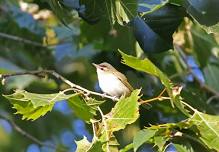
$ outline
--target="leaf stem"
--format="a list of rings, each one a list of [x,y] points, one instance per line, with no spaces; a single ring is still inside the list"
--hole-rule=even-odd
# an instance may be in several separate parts
[[[145,100],[141,100],[139,103],[140,105],[151,102],[157,100],[161,101],[164,100],[169,100],[172,98],[168,97],[161,96],[165,93],[166,89],[165,87],[158,96],[150,99]]]
[[[181,103],[188,107],[190,109],[194,112],[198,111],[197,110],[185,102],[183,101],[181,101]]]
[[[93,134],[93,141],[92,139],[93,142],[97,140],[98,139],[96,134],[95,125],[95,121],[91,119],[92,126]]]
[[[102,121],[103,123],[106,136],[106,151],[109,152],[110,152],[109,144],[109,140],[108,129],[107,123],[105,119],[104,115],[101,109],[99,108],[101,107],[98,107],[98,111],[100,112],[102,119]]]

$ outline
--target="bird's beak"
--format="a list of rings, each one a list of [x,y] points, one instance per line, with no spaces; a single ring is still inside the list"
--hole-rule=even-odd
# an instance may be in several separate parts
[[[94,63],[91,63],[97,68],[99,68],[99,65]]]

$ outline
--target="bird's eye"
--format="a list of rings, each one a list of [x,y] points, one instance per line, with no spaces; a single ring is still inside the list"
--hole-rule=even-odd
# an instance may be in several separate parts
[[[102,65],[100,66],[100,70],[105,71],[107,70],[106,66]]]

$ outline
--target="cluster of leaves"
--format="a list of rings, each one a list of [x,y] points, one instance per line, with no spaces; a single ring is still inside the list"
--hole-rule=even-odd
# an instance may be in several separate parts
[[[100,101],[90,98],[83,98],[83,94],[73,94],[69,93],[68,95],[64,94],[65,91],[55,94],[37,94],[24,91],[17,91],[13,94],[5,96],[17,111],[16,114],[21,114],[23,118],[28,120],[30,119],[34,120],[46,114],[47,112],[52,110],[54,103],[63,100],[67,100],[70,106],[75,112],[77,116],[85,121],[94,125],[94,137],[92,143],[91,143],[85,138],[77,142],[78,147],[77,151],[102,151],[118,150],[118,143],[113,134],[115,132],[125,128],[129,124],[134,123],[139,117],[139,105],[138,101],[140,98],[140,90],[136,90],[127,98],[122,97],[116,104],[108,114],[104,115],[99,106],[105,101]],[[219,131],[217,126],[219,117],[202,113],[191,107],[186,104],[193,111],[193,115],[189,116],[189,118],[178,123],[170,123],[159,125],[155,125],[139,131],[135,136],[132,143],[120,151],[126,151],[132,148],[136,151],[143,143],[152,143],[157,147],[159,151],[164,151],[169,145],[171,141],[178,151],[185,151],[193,146],[174,143],[174,138],[188,138],[186,132],[191,131],[196,137],[192,137],[195,141],[205,148],[218,150],[219,149],[217,145]],[[127,55],[121,52],[124,63],[133,68],[153,75],[159,78],[167,89],[173,103],[177,105],[184,103],[184,102],[178,99],[182,98],[178,95],[173,95],[173,85],[167,77],[148,59],[140,60],[135,57]],[[101,115],[101,121],[95,120],[95,116],[98,110]],[[183,106],[178,108],[184,112],[188,112]]]
[[[46,1],[53,10],[56,15],[70,29],[65,29],[57,23],[46,23],[50,26],[42,25],[35,21],[30,14],[20,11],[17,3],[12,0],[6,5],[8,7],[7,11],[12,14],[11,21],[0,22],[3,26],[12,22],[13,31],[6,29],[1,31],[8,31],[11,35],[21,28],[20,35],[23,36],[34,35],[37,41],[44,38],[40,37],[46,33],[56,33],[56,37],[52,37],[47,44],[52,44],[52,38],[56,42],[65,42],[47,50],[40,49],[37,56],[33,52],[39,48],[32,47],[33,53],[27,52],[25,46],[21,45],[20,48],[22,53],[18,53],[21,59],[17,58],[17,53],[11,54],[6,52],[3,57],[16,60],[12,60],[17,66],[9,62],[6,62],[13,68],[5,71],[1,68],[3,72],[35,69],[36,67],[55,68],[63,72],[61,67],[68,67],[69,63],[66,61],[73,62],[77,66],[79,61],[85,65],[87,61],[81,61],[91,58],[101,60],[90,51],[85,51],[82,49],[91,44],[96,49],[110,51],[120,49],[132,54],[135,49],[137,56],[145,56],[144,53],[149,54],[148,58],[141,59],[124,53],[120,51],[123,63],[137,71],[146,73],[157,78],[161,83],[167,91],[168,98],[170,98],[171,104],[166,105],[160,102],[158,106],[154,106],[148,111],[156,110],[160,110],[169,117],[180,117],[176,123],[166,123],[158,125],[150,125],[134,134],[133,140],[126,146],[119,150],[124,152],[132,149],[136,151],[142,148],[145,143],[152,144],[157,151],[164,151],[172,145],[179,151],[205,151],[214,150],[219,151],[218,143],[219,139],[218,116],[203,113],[206,111],[215,114],[216,104],[209,106],[207,99],[210,95],[207,93],[200,92],[199,86],[193,85],[190,87],[191,78],[198,78],[198,82],[211,88],[210,93],[219,91],[217,80],[219,72],[218,48],[219,48],[215,35],[218,30],[218,0],[204,0],[197,2],[193,0],[161,0],[150,2],[144,0],[137,2],[133,0],[117,0],[113,1],[93,0],[54,0]],[[41,93],[42,83],[38,89],[32,83],[37,81],[39,84],[38,78],[34,77],[29,77],[29,81],[24,76],[17,84],[13,82],[18,79],[12,79],[12,88],[22,88],[11,95],[4,95],[10,102],[16,110],[16,114],[21,114],[23,119],[32,120],[36,120],[53,109],[54,105],[58,102],[67,101],[69,106],[79,118],[93,126],[93,138],[92,143],[85,138],[77,142],[77,151],[118,151],[120,142],[117,138],[116,133],[138,122],[141,116],[141,106],[138,101],[141,97],[140,90],[134,90],[129,97],[122,97],[107,114],[102,113],[102,108],[106,102],[80,93],[72,93],[73,90],[67,89],[58,93],[50,93],[59,90],[56,83],[50,80],[43,84],[46,94],[31,93],[35,91]],[[86,85],[90,87],[87,82],[92,79],[92,75],[89,69],[85,66],[89,70],[83,75],[86,79],[89,72],[89,79],[83,80],[82,76],[77,76],[76,72],[73,80]],[[173,52],[160,55],[151,55],[155,53],[167,51],[173,47],[173,40],[172,36],[175,31],[175,44],[180,47]],[[189,67],[191,75],[185,74],[172,82],[168,76],[174,73],[181,74],[187,71]],[[181,92],[174,89],[177,82],[184,83],[187,88]],[[51,54],[52,49],[58,57],[55,65],[47,65],[48,60],[53,61],[55,57]],[[113,62],[116,56],[106,57],[112,52],[104,54],[105,58]],[[12,46],[5,41],[4,45],[13,50],[19,46]],[[166,58],[173,63],[175,67],[171,66],[167,63],[162,63]],[[29,17],[32,23],[24,24],[23,20]],[[34,88],[28,88],[29,92],[22,89],[30,85],[31,83]],[[77,68],[73,66],[74,70],[80,73],[82,68]],[[73,55],[68,51],[79,49],[79,52],[75,51]],[[41,6],[45,5],[43,0],[37,3]],[[60,52],[68,52],[62,56],[60,58]],[[49,53],[44,57],[42,59],[42,53]],[[154,88],[158,86],[146,83]],[[21,87],[22,82],[29,82]],[[79,25],[79,17],[83,20]],[[54,34],[46,35],[50,38]],[[136,47],[136,40],[140,46]],[[198,64],[190,64],[190,62],[196,62]],[[180,115],[173,112],[180,111]],[[46,58],[53,56],[51,60]],[[131,26],[132,32],[128,31]],[[192,61],[188,58],[193,56]],[[99,54],[102,60],[103,55]],[[74,34],[69,34],[69,30]],[[134,35],[130,38],[130,33]],[[28,63],[29,67],[24,65]]]
[[[72,10],[77,11],[79,16],[85,21],[90,24],[97,24],[106,18],[107,18],[112,29],[113,25],[117,23],[122,26],[130,26],[132,27],[135,38],[145,53],[156,53],[166,51],[173,48],[172,40],[173,42],[172,36],[182,22],[184,17],[188,17],[192,18],[196,21],[208,32],[216,30],[218,26],[218,8],[217,10],[218,1],[202,1],[199,3],[192,1],[165,0],[161,0],[153,2],[148,2],[143,0],[137,3],[137,2],[132,0],[128,1],[118,0],[108,2],[106,1],[97,1],[97,0],[86,2],[88,1],[76,0],[72,1],[66,0],[54,0],[49,3],[53,9],[60,18],[65,24],[72,22],[68,15],[62,15],[63,11],[62,10],[66,8]],[[70,14],[71,10],[67,13],[71,16]],[[148,44],[149,40],[152,43]]]

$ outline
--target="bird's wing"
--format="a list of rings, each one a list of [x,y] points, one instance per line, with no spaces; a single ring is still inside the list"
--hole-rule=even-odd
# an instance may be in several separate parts
[[[130,89],[130,91],[131,91],[135,90],[133,88],[129,83],[125,75],[117,71],[112,72],[117,75],[119,79],[126,87]]]

